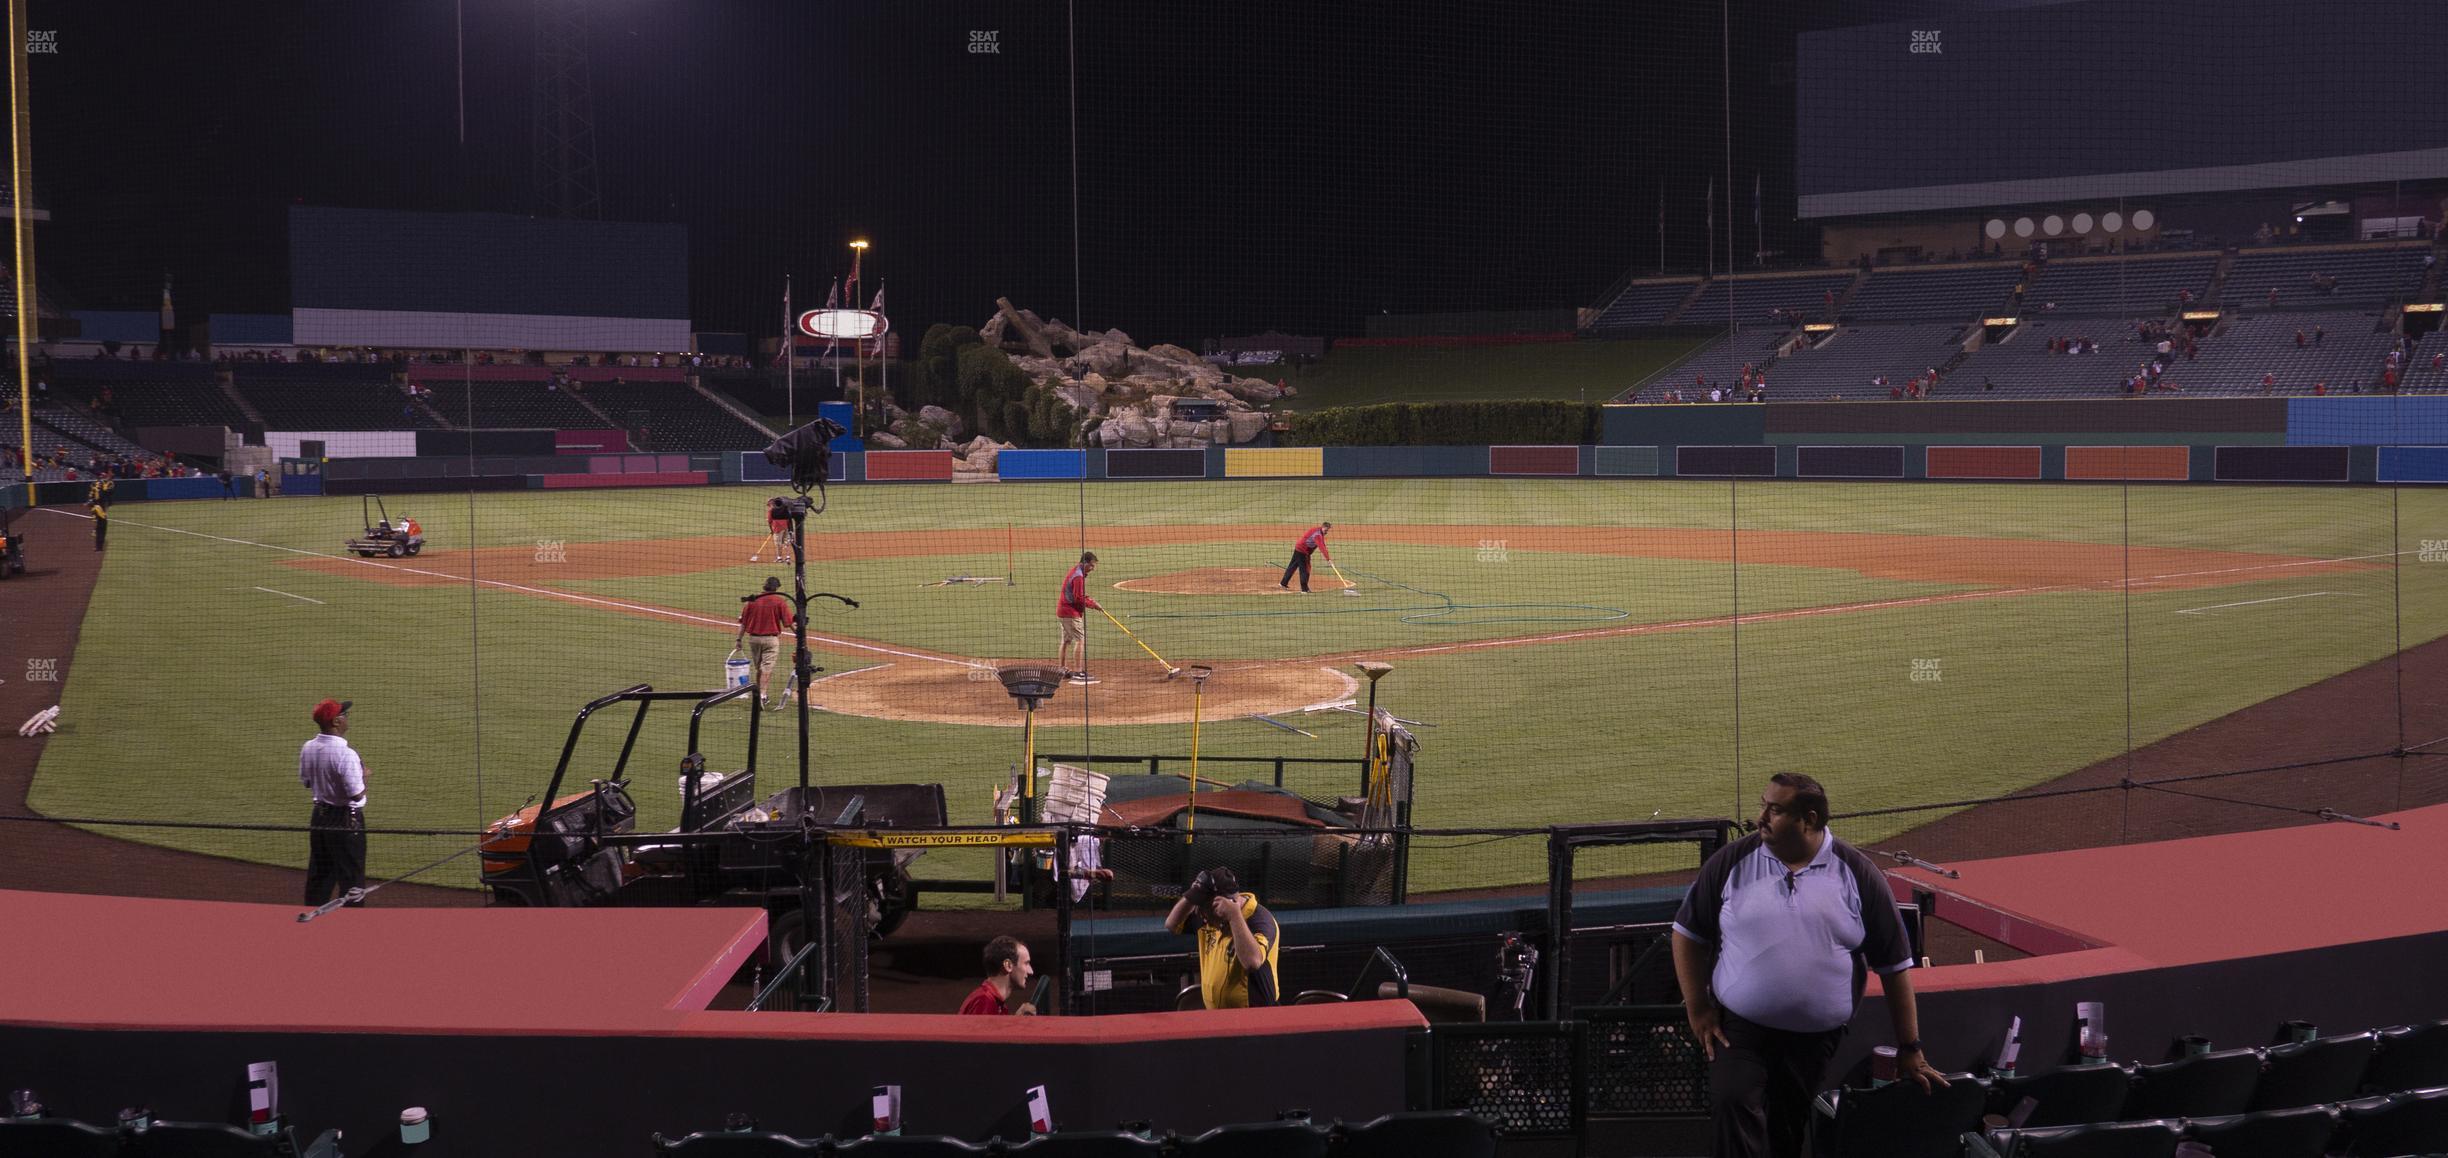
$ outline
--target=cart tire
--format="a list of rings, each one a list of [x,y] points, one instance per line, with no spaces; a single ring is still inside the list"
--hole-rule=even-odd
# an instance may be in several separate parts
[[[420,553],[422,548],[422,543],[408,545],[406,552],[408,556],[414,556]]]
[[[870,877],[871,902],[870,913],[873,936],[880,939],[896,931],[919,906],[919,893],[915,881],[897,865]]]
[[[407,548],[403,545],[394,543],[387,550],[387,554],[393,558],[401,558],[408,554]]]

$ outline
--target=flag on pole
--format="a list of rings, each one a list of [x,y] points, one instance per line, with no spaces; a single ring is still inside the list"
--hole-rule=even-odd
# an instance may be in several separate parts
[[[171,276],[166,272],[159,314],[159,329],[165,333],[175,328],[175,318],[171,285]]]
[[[794,353],[796,322],[796,316],[793,306],[790,279],[786,273],[786,284],[784,302],[784,324],[778,351],[779,361],[786,366],[790,364]]]
[[[884,285],[880,280],[878,289],[867,309],[871,312],[881,314],[884,309],[885,301],[885,289]]]
[[[1760,174],[1755,173],[1754,198],[1754,221],[1755,231],[1759,230],[1762,225],[1761,201],[1762,193],[1762,179]]]
[[[837,279],[832,283],[832,287],[829,291],[824,308],[828,310],[838,309],[840,304],[840,293],[841,281]]]
[[[1712,177],[1707,186],[1704,195],[1704,200],[1706,215],[1706,228],[1709,232],[1709,236],[1713,237],[1714,213],[1714,186]]]

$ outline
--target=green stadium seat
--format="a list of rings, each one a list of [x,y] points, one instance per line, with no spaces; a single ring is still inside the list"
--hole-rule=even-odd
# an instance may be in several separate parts
[[[2246,1114],[2187,1120],[2183,1138],[2209,1146],[2217,1158],[2320,1158],[2337,1129],[2338,1113],[2329,1105],[2314,1105]]]
[[[1178,1139],[1177,1152],[1184,1158],[1325,1158],[1329,1151],[1331,1135],[1300,1120],[1268,1123],[1235,1124],[1218,1127],[1192,1138]]]
[[[1811,1152],[1821,1158],[1954,1158],[1962,1152],[1961,1135],[1977,1129],[1988,1094],[1988,1083],[1970,1074],[1949,1074],[1947,1086],[1924,1093],[1916,1083],[1896,1082],[1874,1089],[1848,1088],[1831,1095],[1824,1094],[1814,1101]]]
[[[1338,1126],[1342,1139],[1339,1158],[1494,1158],[1497,1151],[1497,1132],[1492,1122],[1466,1111],[1447,1110],[1390,1114],[1362,1124]]]
[[[2356,1157],[2448,1153],[2448,1087],[2402,1093],[2344,1104],[2339,1141],[2332,1141],[2332,1152]]]
[[[2416,1025],[2393,1027],[2380,1032],[2376,1050],[2366,1069],[2362,1087],[2368,1093],[2383,1094],[2448,1086],[2448,1019]]]
[[[947,1136],[907,1135],[871,1135],[834,1146],[832,1152],[844,1155],[856,1155],[862,1158],[951,1158],[990,1153],[990,1148]]]
[[[2004,1131],[1990,1143],[1994,1153],[2019,1158],[2172,1158],[2181,1139],[2177,1123],[2166,1119],[2122,1122],[2097,1122],[2080,1125]]]
[[[2249,1109],[2260,1075],[2262,1060],[2259,1050],[2234,1048],[2172,1062],[2134,1067],[2132,1085],[2121,1117],[2130,1120],[2197,1117],[2243,1113]]]
[[[119,1137],[116,1131],[68,1119],[45,1118],[28,1121],[0,1121],[0,1158],[110,1158],[120,1153]]]
[[[658,1133],[653,1136],[656,1154],[680,1156],[687,1158],[777,1158],[826,1152],[830,1139],[803,1140],[776,1133],[722,1131],[693,1133],[679,1139],[668,1139]]]
[[[2020,1123],[2028,1129],[2116,1120],[2123,1108],[2130,1089],[2131,1075],[2123,1067],[2115,1065],[2065,1066],[2033,1074],[1993,1079],[1987,1113],[2009,1117],[2026,1097],[2034,1100],[2034,1109]]]
[[[2248,1109],[2255,1110],[2284,1109],[2337,1102],[2357,1096],[2377,1042],[2377,1034],[2369,1031],[2271,1047],[2264,1052],[2264,1067]]]
[[[1164,1152],[1163,1142],[1126,1131],[1062,1131],[1033,1137],[1023,1142],[1009,1146],[1003,1153],[1030,1158],[1156,1158]]]

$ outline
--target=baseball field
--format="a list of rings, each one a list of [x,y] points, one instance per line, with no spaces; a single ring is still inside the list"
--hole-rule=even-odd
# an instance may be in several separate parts
[[[1352,661],[1390,662],[1379,703],[1421,726],[1416,823],[1458,828],[1751,812],[1762,779],[1787,767],[1820,775],[1844,812],[1996,796],[2028,788],[2448,634],[2448,551],[2447,496],[2416,490],[1588,480],[1313,480],[843,487],[810,523],[809,587],[858,600],[814,605],[813,779],[827,783],[942,782],[956,822],[979,823],[1020,753],[1019,714],[992,674],[997,663],[1053,661],[1055,589],[1084,546],[1102,557],[1090,593],[1172,665],[1211,664],[1214,678],[1195,692],[1097,615],[1088,624],[1095,685],[1064,687],[1040,717],[1039,751],[1187,754],[1195,711],[1204,755],[1356,756],[1362,718],[1330,708],[1364,697]],[[113,836],[263,863],[302,864],[304,841],[242,827],[304,821],[295,757],[320,697],[349,698],[375,827],[472,831],[541,792],[580,704],[618,688],[709,689],[719,684],[741,598],[786,569],[763,540],[761,488],[397,496],[387,506],[420,521],[430,546],[416,558],[362,560],[340,549],[360,520],[356,497],[123,505],[60,692],[63,726],[43,753],[28,801],[45,814],[232,826],[111,829]],[[1542,869],[1536,840],[1456,851],[1426,846],[1412,874],[1419,891],[1534,880]],[[656,709],[632,756],[642,827],[674,824],[686,711]],[[1307,596],[1275,587],[1293,538],[1319,519],[1336,524]],[[375,839],[370,870],[379,880],[466,843],[438,835]],[[709,717],[701,746],[717,770],[744,762],[748,710],[734,705]],[[773,785],[792,776],[794,711],[763,715],[761,774]],[[572,775],[603,775],[620,746],[627,716],[591,723]],[[1839,820],[1847,837],[1872,842],[1939,814]],[[2334,742],[2359,751],[2397,717],[2378,702]],[[85,551],[83,523],[52,513],[46,549]],[[473,885],[464,860],[429,883]],[[2102,843],[2114,833],[2068,833],[2065,843]]]

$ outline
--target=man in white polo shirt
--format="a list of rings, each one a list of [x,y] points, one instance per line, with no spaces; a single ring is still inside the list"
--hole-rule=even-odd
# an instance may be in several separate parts
[[[1811,776],[1777,773],[1763,793],[1757,831],[1721,849],[1704,863],[1673,923],[1673,958],[1691,1029],[1710,1061],[1710,1097],[1717,1158],[1798,1158],[1803,1152],[1812,1098],[1864,992],[1865,967],[1880,972],[1898,1048],[1898,1076],[1928,1088],[1948,1083],[1923,1055],[1908,970],[1913,964],[1909,942],[1885,878],[1864,854],[1828,833],[1825,789]]]
[[[299,760],[299,777],[313,798],[305,903],[310,906],[321,906],[337,892],[345,896],[363,886],[366,849],[363,814],[366,798],[363,763],[345,739],[351,702],[325,698],[310,713],[319,731],[303,745]],[[349,907],[362,907],[362,899],[351,899]]]

